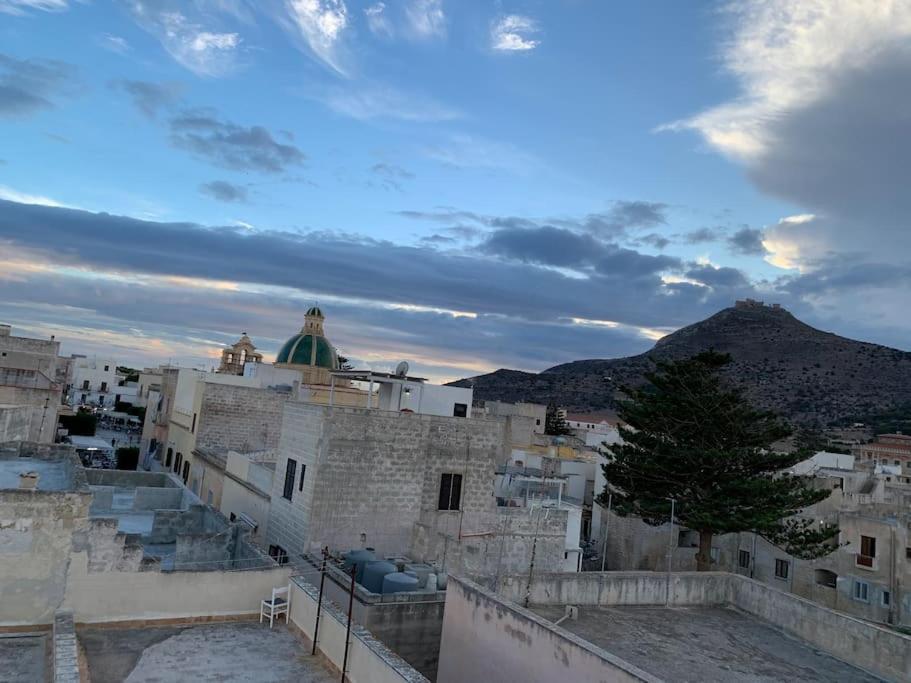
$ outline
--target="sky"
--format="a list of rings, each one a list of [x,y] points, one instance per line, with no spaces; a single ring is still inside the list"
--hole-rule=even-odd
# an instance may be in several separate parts
[[[779,303],[810,324],[842,335],[911,350],[911,191],[911,88],[911,4],[904,0],[775,0],[607,2],[600,0],[121,0],[0,0],[0,319],[25,336],[57,335],[66,353],[98,354],[135,367],[168,362],[211,368],[223,348],[246,330],[269,361],[316,301],[325,310],[327,336],[353,364],[385,371],[407,358],[415,374],[446,381],[504,367],[535,371],[580,358],[607,358],[644,352],[661,336],[748,297]]]

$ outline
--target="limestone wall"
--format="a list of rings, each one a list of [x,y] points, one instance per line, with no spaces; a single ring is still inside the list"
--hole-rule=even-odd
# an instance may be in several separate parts
[[[237,386],[206,382],[203,389],[202,401],[197,420],[196,435],[196,446],[202,448],[220,448],[236,450],[242,452],[275,448],[278,444],[281,427],[283,405],[292,397],[289,393],[255,387]]]

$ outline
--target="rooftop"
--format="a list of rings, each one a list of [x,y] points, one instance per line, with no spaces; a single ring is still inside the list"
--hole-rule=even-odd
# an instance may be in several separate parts
[[[2,672],[2,680],[12,683],[43,683],[47,680],[51,668],[50,663],[50,644],[48,636],[43,633],[33,634],[27,633],[19,634],[0,634],[0,672]]]
[[[227,622],[202,625],[174,627],[150,627],[133,629],[88,627],[78,629],[77,636],[85,652],[92,683],[117,683],[128,680],[132,683],[166,683],[193,680],[217,681],[224,683],[255,681],[262,683],[328,683],[336,679],[282,623],[272,628],[257,622]]]
[[[88,489],[81,465],[73,447],[21,441],[15,442],[0,443],[0,490],[20,490],[20,474],[36,473],[37,478],[32,488],[38,492],[73,491],[87,493]]]
[[[753,683],[783,681],[874,683],[880,679],[842,662],[777,629],[769,623],[732,607],[707,607],[673,608],[632,606],[580,607],[578,620],[568,619],[560,623],[561,627],[661,679],[680,682],[741,681]],[[564,606],[532,606],[532,612],[554,622],[564,615]]]

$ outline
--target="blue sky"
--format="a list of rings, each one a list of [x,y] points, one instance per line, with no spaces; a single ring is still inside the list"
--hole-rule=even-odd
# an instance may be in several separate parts
[[[908,293],[909,236],[903,220],[905,169],[884,163],[904,129],[875,104],[875,94],[899,98],[887,84],[906,69],[911,22],[905,3],[669,2],[392,0],[158,1],[0,0],[0,247],[1,317],[27,333],[58,333],[72,351],[104,353],[138,364],[170,359],[203,365],[243,329],[269,354],[300,326],[301,311],[315,299],[325,305],[329,333],[345,355],[380,368],[409,357],[426,375],[447,379],[505,366],[536,370],[580,357],[607,357],[644,351],[657,337],[749,295],[779,301],[814,325],[900,347],[909,329],[899,313]],[[859,129],[872,134],[873,142],[856,150],[846,138]],[[870,88],[869,111],[847,96],[859,87]],[[857,160],[884,170],[858,178]]]

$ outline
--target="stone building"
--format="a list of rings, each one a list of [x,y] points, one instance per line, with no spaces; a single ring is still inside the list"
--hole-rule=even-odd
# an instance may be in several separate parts
[[[72,355],[70,378],[67,390],[67,402],[72,406],[113,407],[116,402],[115,395],[117,391],[118,379],[116,369],[117,365],[115,360],[81,355]]]
[[[902,483],[911,484],[911,435],[898,434],[878,434],[875,439],[869,443],[853,446],[852,451],[861,466],[888,466],[900,468],[896,475]]]
[[[271,554],[295,558],[328,545],[334,552],[367,546],[375,548],[378,555],[408,556],[417,561],[432,563],[442,574],[463,573],[491,578],[500,572],[527,570],[535,546],[535,563],[547,572],[563,568],[567,519],[566,510],[498,508],[494,492],[495,468],[510,447],[505,419],[460,418],[376,410],[319,406],[300,402],[286,403],[274,479],[268,536]]]
[[[805,560],[795,557],[761,537],[751,533],[727,534],[713,538],[712,559],[713,569],[741,574],[854,616],[883,623],[911,626],[911,519],[911,487],[887,479],[888,474],[862,470],[821,467],[814,471],[818,486],[833,489],[829,498],[805,510],[801,515],[822,524],[838,525],[839,531],[833,552],[819,559]],[[672,549],[671,566],[676,571],[695,570],[695,555],[698,549],[698,533],[681,527],[666,524],[654,528],[635,518],[622,518],[597,508],[603,516],[602,527],[607,529],[607,568],[613,570],[641,570],[664,571],[667,566],[669,545]]]
[[[13,336],[9,325],[0,325],[0,406],[25,406],[28,410],[28,439],[48,443],[53,442],[56,432],[57,419],[69,370],[69,360],[59,356],[60,343],[52,337],[48,340]]]
[[[245,375],[245,368],[247,364],[257,364],[261,363],[263,358],[262,354],[257,352],[252,340],[248,337],[246,332],[243,332],[239,340],[232,345],[222,351],[220,364],[216,372],[223,374],[241,375]]]

